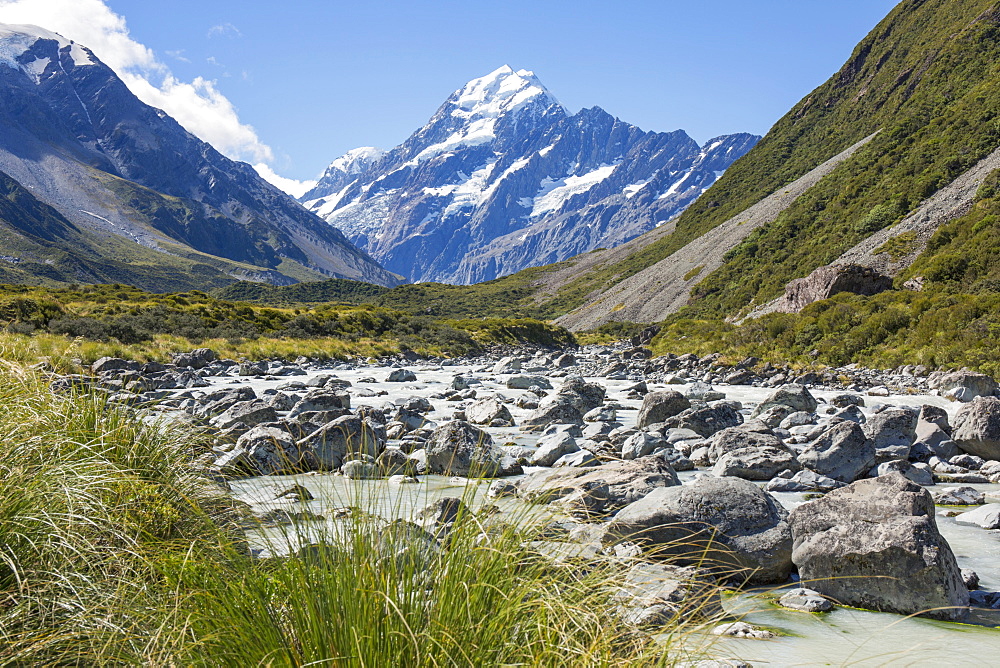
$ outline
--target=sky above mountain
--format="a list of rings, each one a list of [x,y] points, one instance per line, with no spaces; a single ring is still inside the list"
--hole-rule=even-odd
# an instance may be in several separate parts
[[[665,0],[625,0],[616,3],[588,0],[511,0],[501,3],[467,0],[348,2],[337,0],[295,0],[285,3],[255,3],[242,0],[170,0],[0,0],[0,23],[36,23],[86,45],[119,73],[142,100],[166,110],[193,132],[229,155],[300,181],[317,176],[332,159],[357,146],[393,147],[423,124],[452,91],[502,65],[530,69],[571,112],[595,105],[646,130],[667,131],[682,128],[700,142],[716,135],[743,131],[762,134],[796,101],[831,75],[846,59],[857,42],[895,5],[894,0],[718,0],[709,4]]]

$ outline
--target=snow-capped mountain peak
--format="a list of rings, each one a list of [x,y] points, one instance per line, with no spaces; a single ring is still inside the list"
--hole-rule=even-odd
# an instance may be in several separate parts
[[[0,24],[0,64],[22,71],[33,78],[37,83],[53,59],[40,53],[30,54],[38,40],[53,41],[57,43],[61,61],[67,55],[74,66],[84,66],[96,64],[92,53],[84,47],[58,34],[33,25]]]
[[[355,177],[385,155],[385,151],[375,147],[360,147],[351,150],[333,161],[327,168],[323,176],[327,177],[333,174],[341,174]]]
[[[546,107],[560,105],[557,99],[542,85],[533,72],[524,69],[515,71],[507,64],[484,76],[473,80],[451,95],[446,104],[452,105],[451,115],[469,121],[481,119],[494,119],[505,114],[515,113],[521,108],[533,101],[540,102]]]
[[[334,162],[314,189],[299,199],[306,207],[332,224],[390,269],[414,281],[473,282],[487,280],[527,267],[561,260],[595,248],[616,246],[673,218],[718,178],[719,174],[759,139],[746,134],[718,137],[701,147],[682,131],[665,133],[645,132],[595,107],[570,115],[530,70],[516,70],[506,65],[455,90],[427,123],[401,144],[353,174],[346,174],[350,154]]]

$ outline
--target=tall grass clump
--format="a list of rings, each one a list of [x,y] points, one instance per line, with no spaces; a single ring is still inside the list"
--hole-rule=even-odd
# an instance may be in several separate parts
[[[53,393],[39,372],[9,362],[0,367],[0,431],[7,452],[0,462],[0,665],[304,666],[665,665],[676,659],[676,647],[622,622],[618,598],[627,564],[611,560],[547,557],[538,527],[476,509],[471,499],[447,529],[384,519],[355,508],[346,519],[340,515],[266,531],[242,505],[194,466],[208,446],[195,429],[111,404],[100,395],[82,392]],[[702,621],[680,615],[663,631],[675,638]],[[313,543],[301,549],[296,544],[305,532]],[[267,557],[249,548],[267,546]]]

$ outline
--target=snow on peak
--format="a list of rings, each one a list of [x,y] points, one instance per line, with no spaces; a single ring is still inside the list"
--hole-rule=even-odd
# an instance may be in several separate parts
[[[507,64],[484,76],[471,80],[461,89],[452,94],[449,101],[453,108],[450,115],[470,121],[485,119],[494,119],[502,115],[515,112],[538,98],[547,106],[560,105],[557,99],[542,85],[533,72],[524,69],[515,71]]]
[[[441,111],[457,121],[460,125],[444,139],[424,148],[415,158],[414,164],[463,147],[483,145],[494,140],[497,121],[502,117],[514,114],[528,107],[547,109],[554,107],[565,110],[555,97],[542,85],[533,72],[526,70],[515,71],[507,64],[485,76],[474,79],[450,96]],[[436,116],[432,123],[440,120],[441,116]]]
[[[40,39],[56,41],[60,51],[68,50],[76,66],[93,65],[94,61],[89,52],[78,44],[58,34],[34,25],[0,24],[0,63],[9,67],[22,70],[37,82],[49,63],[49,59],[41,58],[26,64],[19,62],[18,58],[31,48]]]
[[[360,147],[351,150],[333,161],[326,170],[326,174],[335,173],[341,173],[349,175],[356,175],[385,155],[385,151],[375,147]]]

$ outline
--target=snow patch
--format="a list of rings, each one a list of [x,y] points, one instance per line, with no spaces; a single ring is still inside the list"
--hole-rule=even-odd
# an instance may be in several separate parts
[[[31,25],[0,24],[0,64],[16,69],[20,69],[36,79],[36,83],[41,72],[37,72],[39,59],[26,66],[18,62],[18,58],[27,51],[40,39],[56,41],[60,51],[69,48],[69,52],[77,66],[90,65],[94,64],[88,53],[79,45],[72,41],[65,38],[58,34],[37,26]]]
[[[646,186],[650,182],[650,178],[642,181],[626,186],[623,191],[626,199],[630,199]]]
[[[577,176],[570,176],[557,180],[547,178],[542,181],[541,188],[534,199],[534,205],[529,216],[533,218],[558,209],[571,197],[584,193],[611,175],[619,163],[605,164],[594,170],[585,174]]]

